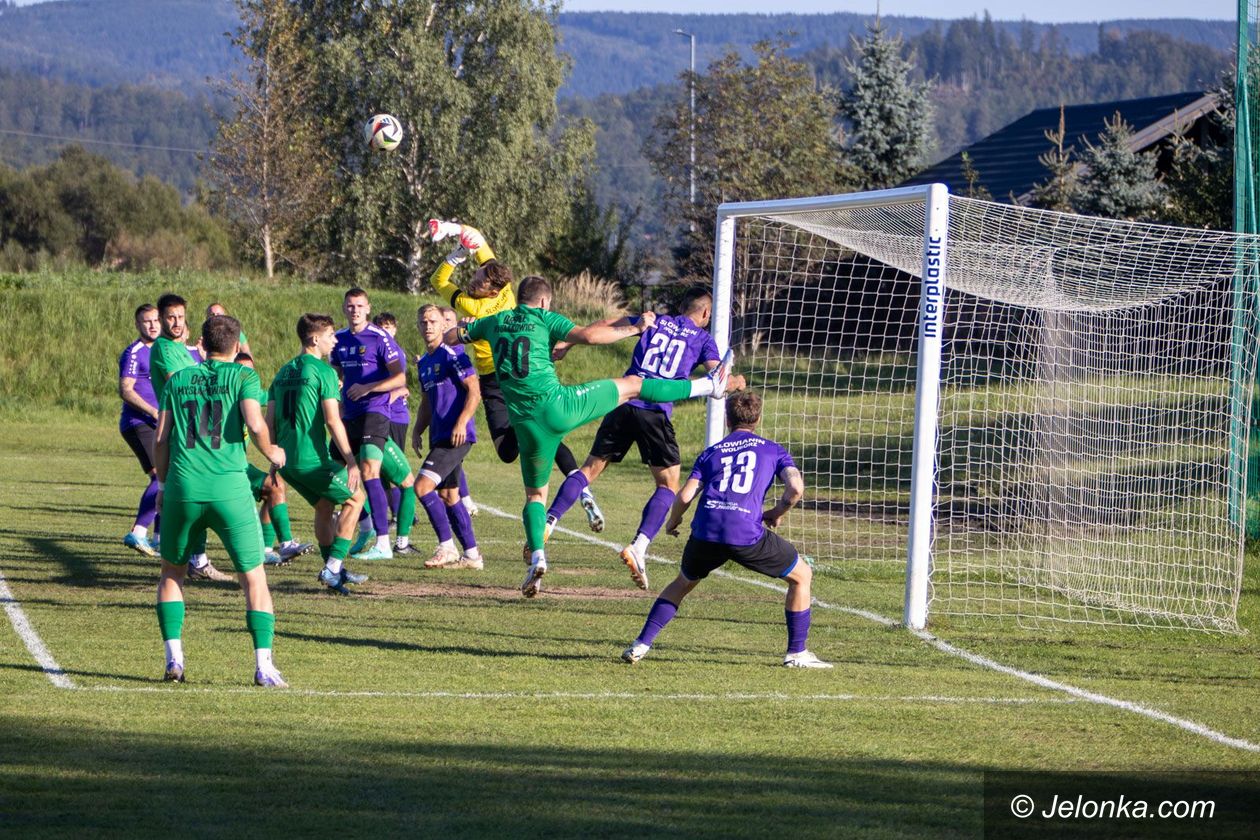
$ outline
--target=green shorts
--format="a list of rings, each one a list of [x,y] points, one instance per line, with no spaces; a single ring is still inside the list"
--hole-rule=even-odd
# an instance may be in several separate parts
[[[261,501],[263,497],[263,493],[264,485],[270,473],[260,469],[251,464],[247,464],[246,472],[255,501]]]
[[[290,487],[296,490],[312,507],[322,499],[326,499],[336,505],[342,505],[354,496],[348,485],[348,473],[346,468],[339,464],[329,463],[312,468],[282,468],[280,474]]]
[[[230,499],[211,501],[189,501],[164,498],[162,509],[161,557],[167,562],[177,565],[185,564],[191,548],[200,545],[204,546],[207,530],[213,530],[226,548],[236,573],[248,572],[262,563],[264,549],[261,528],[253,500],[242,495]]]
[[[547,486],[556,452],[565,435],[580,426],[602,417],[617,407],[621,400],[616,381],[608,379],[583,384],[561,387],[533,405],[529,416],[521,419],[512,418],[512,426],[516,431],[520,454],[520,467],[525,487],[534,488]]]

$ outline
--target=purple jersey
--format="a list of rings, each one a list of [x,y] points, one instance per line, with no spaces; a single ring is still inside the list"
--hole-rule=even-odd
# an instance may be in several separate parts
[[[410,424],[410,415],[407,395],[403,395],[396,399],[389,402],[389,415],[391,424]],[[399,360],[404,372],[406,368],[406,353],[400,353]]]
[[[369,324],[357,334],[347,328],[336,333],[337,343],[330,360],[332,365],[340,371],[342,379],[342,419],[357,418],[370,412],[390,417],[389,394],[377,392],[357,400],[350,399],[346,394],[353,384],[380,382],[392,376],[387,366],[392,362],[400,361],[403,355],[397,343],[382,328]]]
[[[787,451],[781,445],[745,430],[737,430],[704,451],[696,460],[689,477],[701,481],[701,501],[692,522],[691,533],[696,539],[736,546],[752,545],[762,538],[764,531],[762,517],[765,495],[777,476],[784,470],[796,466]]]
[[[431,446],[449,443],[456,421],[467,403],[467,389],[462,381],[475,374],[473,364],[462,349],[443,344],[436,349],[417,359],[417,374],[430,407],[429,440]],[[467,443],[476,442],[474,421],[470,418],[467,424]]]
[[[709,361],[720,362],[720,355],[713,339],[706,330],[695,325],[686,315],[659,316],[654,327],[641,336],[635,349],[631,363],[625,374],[654,379],[686,379],[697,364]],[[672,403],[653,403],[634,398],[629,405],[661,411],[669,418],[672,414]],[[637,324],[639,318],[635,315],[630,321]]]
[[[150,378],[150,359],[151,345],[137,339],[124,350],[119,359],[119,378],[130,378],[134,380],[134,392],[152,407],[157,408],[157,399]],[[156,426],[156,419],[140,411],[124,401],[120,417],[120,430],[140,425]]]

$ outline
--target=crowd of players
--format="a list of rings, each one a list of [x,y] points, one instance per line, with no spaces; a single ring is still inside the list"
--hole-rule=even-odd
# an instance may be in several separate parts
[[[205,549],[207,529],[220,536],[244,593],[256,657],[255,684],[286,686],[271,657],[275,617],[264,570],[318,548],[324,561],[317,581],[332,592],[347,595],[368,576],[350,571],[350,560],[381,560],[416,553],[410,534],[422,506],[438,543],[425,569],[484,569],[472,522],[475,510],[462,464],[478,437],[473,416],[481,405],[495,453],[504,463],[519,460],[524,489],[525,598],[538,595],[547,570],[546,541],[558,522],[579,500],[596,532],[605,524],[589,484],[636,445],[657,486],[643,509],[636,536],[619,554],[636,585],[647,590],[647,548],[662,528],[676,536],[689,505],[700,499],[677,577],[658,595],[640,633],[621,658],[637,663],[698,581],[729,560],[788,583],[786,667],[830,668],[806,648],[812,572],[792,545],[772,531],[805,492],[801,474],[782,446],[756,434],[762,407],[707,332],[713,301],[705,289],[688,290],[674,315],[642,314],[580,326],[552,310],[552,288],[543,276],[526,276],[515,287],[512,273],[473,227],[434,220],[429,225],[434,241],[452,237],[457,243],[431,277],[433,288],[450,306],[422,305],[415,321],[426,350],[413,360],[421,397],[414,423],[409,415],[406,357],[395,338],[399,323],[387,312],[372,318],[368,293],[353,287],[342,297],[347,326],[338,332],[331,316],[308,313],[296,320],[300,350],[263,390],[242,325],[218,304],[209,305],[196,345],[190,347],[186,300],[172,293],[135,310],[137,338],[120,356],[121,433],[149,478],[126,546],[162,560],[157,609],[166,655],[165,681],[184,682],[183,589],[187,579],[232,580],[209,562]],[[672,402],[690,398],[725,398],[729,435],[700,454],[681,489],[680,452],[671,422]],[[638,340],[626,375],[565,387],[553,367],[575,345],[609,344],[632,336]],[[294,539],[286,503],[294,490],[314,507],[314,545]],[[602,417],[591,452],[580,469],[562,438],[575,428]],[[545,507],[553,462],[566,476],[549,508]],[[250,439],[271,465],[268,471],[250,465],[244,452]],[[777,504],[763,511],[763,500],[777,477],[787,488]],[[452,277],[471,256],[475,271],[461,286]],[[414,475],[405,451],[408,441],[424,463]]]

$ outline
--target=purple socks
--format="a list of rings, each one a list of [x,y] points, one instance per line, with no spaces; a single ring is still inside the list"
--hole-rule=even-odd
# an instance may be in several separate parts
[[[676,615],[678,607],[671,602],[663,598],[658,598],[652,606],[644,626],[635,642],[650,646],[664,626]]]
[[[451,511],[442,501],[436,491],[430,491],[418,499],[425,510],[439,542],[446,542],[452,539],[452,529],[448,515]],[[464,514],[468,516],[465,509]],[[469,528],[471,532],[471,523]]]
[[[638,532],[642,534],[650,541],[658,534],[664,523],[675,498],[675,493],[665,487],[658,487],[649,499],[643,510]]]
[[[446,512],[450,523],[450,527],[465,550],[476,547],[476,542],[471,517],[461,499],[454,504],[446,507]]]
[[[787,654],[798,653],[805,650],[810,624],[810,608],[800,611],[785,610],[788,638]]]
[[[568,475],[562,484],[552,504],[547,512],[547,516],[557,521],[562,518],[577,501],[582,491],[589,486],[589,482],[582,470],[576,470]]]
[[[141,496],[134,525],[148,527],[152,526],[157,515],[156,501],[158,492],[156,477],[151,477],[151,481]]]
[[[374,529],[378,536],[388,535],[389,529],[388,525],[389,511],[388,499],[381,480],[379,478],[364,480],[364,485],[371,508],[371,516]]]

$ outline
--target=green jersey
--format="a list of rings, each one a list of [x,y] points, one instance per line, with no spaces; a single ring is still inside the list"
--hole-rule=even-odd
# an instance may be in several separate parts
[[[277,442],[286,451],[286,468],[293,470],[307,470],[332,464],[323,412],[323,400],[339,400],[340,386],[333,366],[314,355],[303,353],[283,366],[274,379],[269,391],[269,399],[274,400],[274,423]]]
[[[560,314],[518,303],[516,308],[480,318],[468,325],[466,332],[471,341],[486,340],[491,347],[498,381],[502,389],[510,418],[525,419],[532,416],[534,406],[561,388],[551,357],[553,344],[565,339],[576,326],[572,321]]]
[[[218,501],[251,494],[247,471],[245,432],[241,402],[245,399],[259,400],[263,394],[256,372],[238,364],[212,360],[177,371],[166,384],[159,408],[170,413],[169,446],[170,456],[165,485],[166,498],[181,501]]]
[[[160,336],[152,345],[150,355],[150,379],[159,408],[161,407],[164,388],[169,377],[176,372],[199,363],[201,359],[197,357],[195,348],[190,348],[185,344]]]

